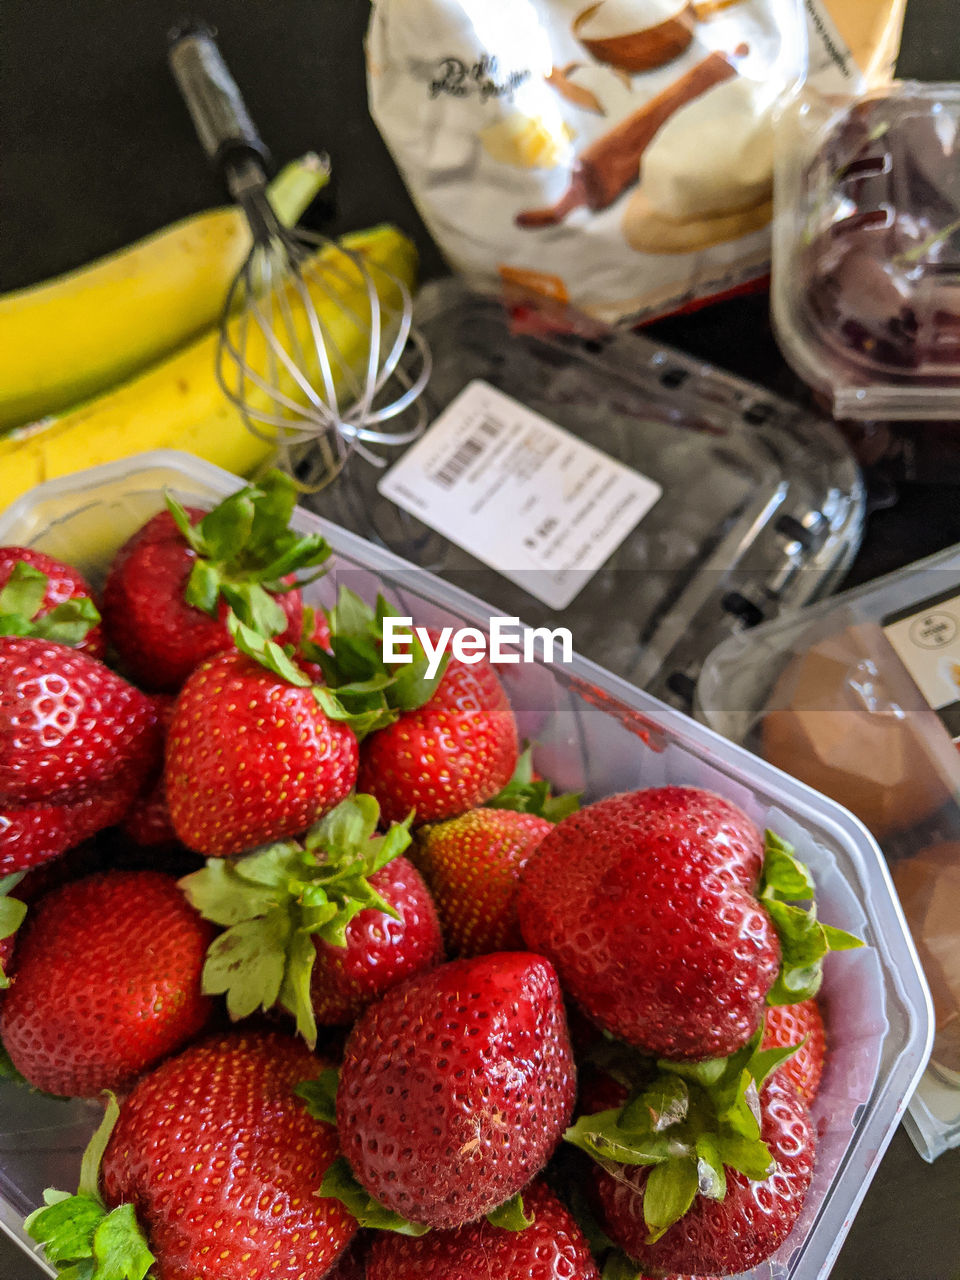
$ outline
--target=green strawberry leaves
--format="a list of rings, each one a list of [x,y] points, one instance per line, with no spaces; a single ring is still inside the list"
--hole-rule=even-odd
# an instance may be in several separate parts
[[[534,1215],[527,1215],[523,1202],[522,1194],[518,1192],[509,1200],[489,1212],[486,1216],[487,1220],[492,1226],[518,1233],[534,1223]]]
[[[816,995],[822,983],[824,957],[828,952],[858,948],[863,945],[861,940],[843,930],[818,922],[814,898],[815,886],[810,870],[794,856],[793,846],[768,830],[765,834],[765,854],[759,898],[771,918],[779,938],[782,958],[778,978],[766,997],[768,1005],[796,1004]],[[808,907],[797,906],[797,902],[810,902]]]
[[[422,1236],[432,1229],[428,1225],[409,1221],[381,1205],[357,1182],[346,1159],[341,1156],[332,1163],[326,1172],[317,1195],[338,1200],[344,1205],[362,1227],[378,1230],[386,1230],[409,1236]]]
[[[485,803],[484,807],[510,810],[537,815],[555,823],[579,809],[582,792],[566,793],[556,796],[551,795],[550,784],[542,779],[533,779],[532,747],[528,746],[520,755],[511,778],[500,792]]]
[[[11,892],[22,879],[25,873],[18,871],[0,879],[0,939],[11,937],[22,923],[27,913],[27,905],[20,900],[9,896]],[[4,972],[2,964],[0,964],[0,990],[10,987],[10,980]]]
[[[323,564],[332,550],[320,533],[300,534],[288,528],[298,495],[291,478],[274,469],[256,484],[251,484],[231,495],[194,525],[184,507],[167,493],[164,502],[184,539],[197,556],[184,593],[188,603],[216,618],[221,597],[226,601],[242,624],[266,638],[284,631],[288,618],[274,596],[292,589],[282,578]],[[320,575],[316,573],[298,579],[300,587]]]
[[[409,847],[411,817],[378,836],[379,807],[373,796],[357,794],[349,797],[307,831],[302,843],[278,842],[233,859],[209,858],[205,867],[178,881],[183,892],[199,914],[224,928],[208,949],[203,974],[204,993],[225,994],[229,1016],[235,1021],[278,1003],[295,1017],[298,1031],[313,1048],[318,1031],[310,998],[310,981],[316,957],[315,937],[340,948],[347,945],[346,930],[352,918],[365,909],[375,909],[398,919],[398,912],[370,885],[370,877]]]
[[[657,1061],[657,1077],[635,1089],[622,1107],[582,1116],[564,1135],[566,1141],[584,1151],[609,1171],[617,1165],[651,1166],[644,1188],[644,1215],[651,1244],[687,1212],[697,1194],[721,1201],[726,1193],[726,1167],[734,1168],[753,1180],[762,1180],[772,1171],[773,1159],[761,1136],[759,1089],[770,1074],[795,1052],[798,1046],[761,1050],[762,1026],[744,1047],[727,1058],[693,1063]]]
[[[410,1221],[380,1204],[357,1181],[346,1158],[340,1155],[329,1167],[316,1194],[341,1201],[362,1228],[391,1231],[404,1235],[417,1237],[427,1234],[432,1228],[426,1224]],[[511,1231],[520,1231],[533,1224],[534,1217],[526,1215],[521,1194],[516,1195],[486,1215],[491,1225]]]
[[[227,628],[238,650],[285,682],[298,687],[310,689],[317,704],[329,718],[346,723],[359,739],[393,721],[397,716],[386,705],[381,691],[386,677],[342,687],[334,692],[326,686],[314,684],[294,659],[292,646],[281,647],[277,642],[242,622],[231,609],[226,618]]]
[[[316,1119],[337,1127],[336,1100],[340,1071],[336,1068],[326,1068],[316,1078],[304,1081],[294,1087],[294,1093],[306,1103],[309,1114]]]
[[[434,695],[448,664],[450,655],[444,654],[435,673],[428,677],[429,658],[416,634],[408,627],[395,628],[396,645],[410,660],[391,664],[384,660],[384,620],[401,616],[380,594],[377,598],[375,609],[371,609],[360,597],[345,587],[341,586],[335,607],[326,613],[330,634],[330,652],[311,645],[306,654],[322,668],[327,684],[341,696],[346,688],[376,684],[382,692],[384,706],[396,714],[421,707]]]
[[[55,1267],[61,1280],[146,1280],[156,1260],[137,1221],[133,1204],[123,1204],[108,1212],[99,1191],[99,1170],[103,1155],[120,1112],[119,1104],[111,1092],[102,1122],[88,1144],[82,1162],[77,1195],[55,1190],[44,1191],[44,1206],[30,1214],[23,1224],[27,1233],[42,1246],[47,1259]]]
[[[92,599],[84,596],[67,600],[57,605],[47,613],[38,616],[44,600],[49,577],[34,566],[20,560],[14,566],[7,581],[0,591],[0,635],[15,636],[30,636],[72,646],[80,644],[92,628],[101,621],[100,615]]]

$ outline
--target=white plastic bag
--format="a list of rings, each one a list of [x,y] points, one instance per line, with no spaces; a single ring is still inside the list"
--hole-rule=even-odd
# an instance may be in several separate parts
[[[767,268],[772,170],[772,113],[778,97],[808,69],[806,28],[810,31],[809,74],[837,84],[886,74],[899,33],[903,0],[806,0],[807,23],[797,0],[414,0],[375,0],[366,46],[371,111],[431,232],[453,266],[477,284],[505,279],[575,303],[605,320],[645,320],[732,289],[763,274]]]

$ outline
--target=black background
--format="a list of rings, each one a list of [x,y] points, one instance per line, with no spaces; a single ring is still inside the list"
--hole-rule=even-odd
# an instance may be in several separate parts
[[[0,7],[0,291],[28,285],[117,248],[180,217],[224,200],[165,66],[165,32],[186,13],[177,0],[134,0],[125,4],[78,0],[2,0]],[[331,198],[310,215],[329,231],[390,219],[414,236],[421,250],[424,277],[444,270],[366,111],[362,43],[369,10],[365,0],[208,0],[193,13],[217,25],[222,51],[266,140],[280,162],[314,148],[330,152],[336,177]],[[928,1167],[900,1130],[895,1137],[833,1269],[833,1280],[957,1280],[960,1275],[960,1151],[950,1152]],[[850,582],[865,580],[960,540],[960,485],[891,484],[889,475],[870,475],[873,512]],[[803,394],[779,356],[769,330],[764,296],[719,305],[654,327],[663,339],[788,394]],[[909,0],[900,75],[929,80],[960,76],[960,41],[957,0]],[[0,1277],[21,1280],[38,1273],[0,1237]]]

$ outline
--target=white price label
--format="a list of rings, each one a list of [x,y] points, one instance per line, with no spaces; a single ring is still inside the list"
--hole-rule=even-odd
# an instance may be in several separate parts
[[[486,383],[473,380],[378,483],[380,493],[550,607],[565,609],[663,494],[660,486]]]

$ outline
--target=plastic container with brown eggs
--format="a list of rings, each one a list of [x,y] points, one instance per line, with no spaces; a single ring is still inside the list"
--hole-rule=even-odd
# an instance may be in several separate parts
[[[959,545],[860,588],[726,640],[706,659],[698,684],[695,710],[708,725],[847,807],[871,830],[884,852],[925,969],[934,999],[936,1031],[931,1064],[912,1102],[906,1123],[920,1152],[929,1159],[960,1143],[960,549]]]

